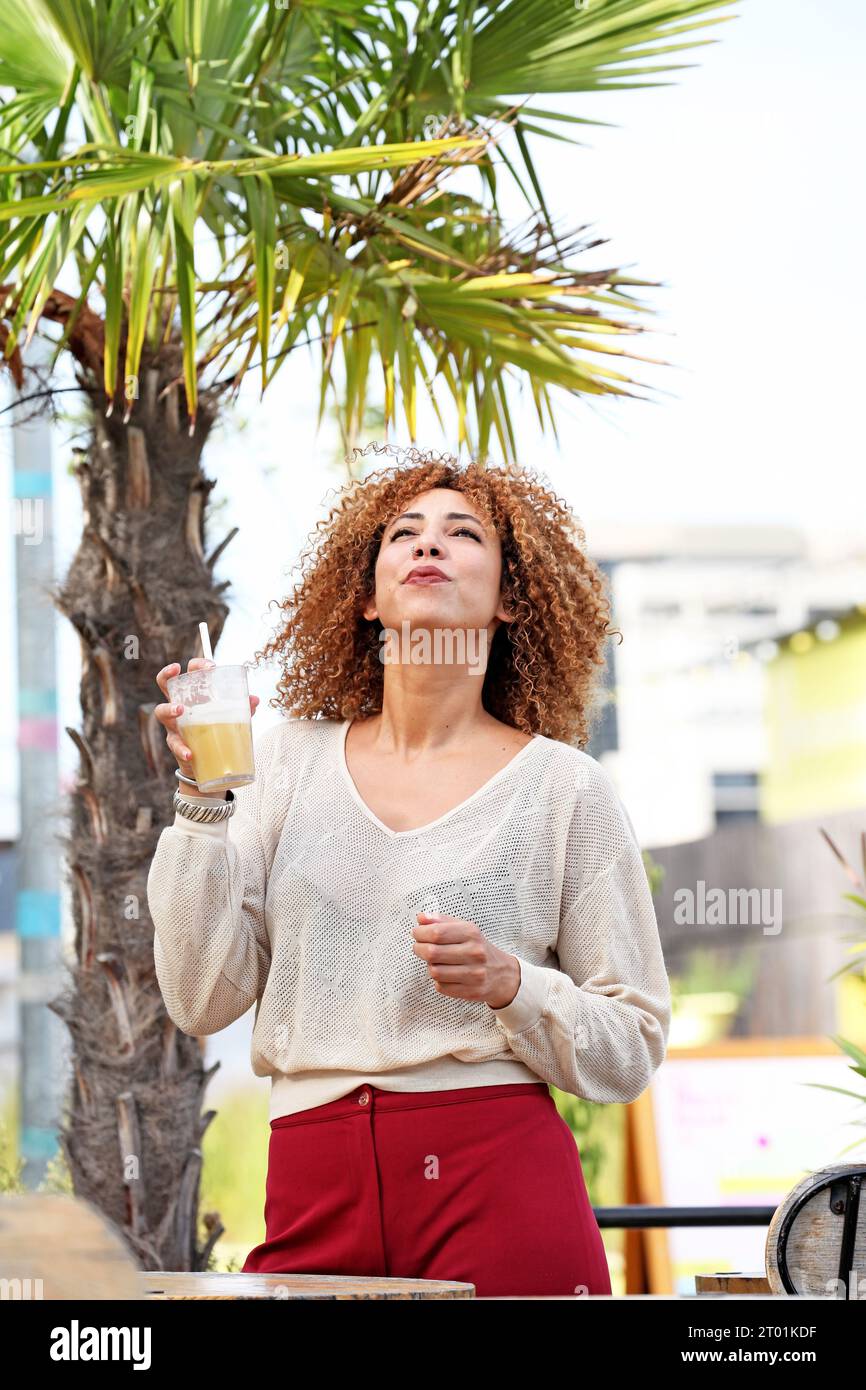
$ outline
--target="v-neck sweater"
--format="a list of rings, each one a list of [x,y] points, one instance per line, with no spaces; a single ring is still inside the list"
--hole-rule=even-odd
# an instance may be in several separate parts
[[[250,1062],[255,1076],[271,1076],[269,1119],[323,1105],[366,1083],[394,1091],[431,1091],[542,1080],[565,1092],[601,1103],[630,1102],[642,1094],[666,1053],[672,1001],[648,878],[631,820],[601,762],[574,746],[537,733],[506,765],[451,810],[415,829],[392,830],[365,804],[349,772],[344,749],[350,720],[283,718],[255,740],[256,781],[235,791],[236,814],[213,825],[191,821],[180,814],[161,832],[148,873],[147,898],[153,925],[155,970],[168,1014],[181,1032],[198,1037],[218,1033],[255,1006]],[[502,1008],[440,993],[413,947],[417,911],[473,921],[488,940],[518,959],[521,983],[513,1000]]]

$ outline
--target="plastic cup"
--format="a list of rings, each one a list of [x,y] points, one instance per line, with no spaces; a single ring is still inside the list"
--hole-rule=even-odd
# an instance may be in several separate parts
[[[255,773],[247,668],[242,665],[218,665],[185,672],[168,679],[167,686],[171,703],[184,705],[176,725],[192,754],[193,774],[200,791],[215,792],[250,784],[254,781]]]

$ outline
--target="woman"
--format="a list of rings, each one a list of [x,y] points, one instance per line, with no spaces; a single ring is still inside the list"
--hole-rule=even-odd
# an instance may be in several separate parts
[[[529,475],[414,454],[345,489],[306,556],[302,583],[282,606],[283,628],[257,657],[278,659],[283,670],[273,703],[289,715],[257,741],[256,782],[224,800],[197,795],[190,758],[169,702],[156,708],[185,781],[174,822],[161,835],[147,880],[157,974],[169,1015],[183,1032],[199,1036],[218,1032],[255,1005],[252,1070],[272,1078],[264,1241],[248,1254],[243,1271],[385,1275],[471,1282],[478,1296],[610,1294],[608,1266],[572,1134],[558,1112],[548,1086],[602,1103],[629,1102],[643,1092],[666,1052],[671,1000],[650,891],[631,821],[601,765],[582,750],[610,614],[602,574],[583,551],[584,534],[561,500]],[[177,662],[156,677],[164,693]]]

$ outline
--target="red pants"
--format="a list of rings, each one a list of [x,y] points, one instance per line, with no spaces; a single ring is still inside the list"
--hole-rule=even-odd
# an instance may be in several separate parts
[[[389,1092],[367,1083],[335,1101],[271,1121],[265,1208],[266,1240],[249,1251],[242,1272],[336,1274],[453,1280],[475,1284],[476,1296],[610,1294],[611,1287],[604,1245],[587,1193],[576,1143],[545,1082],[494,1085],[432,1092]]]

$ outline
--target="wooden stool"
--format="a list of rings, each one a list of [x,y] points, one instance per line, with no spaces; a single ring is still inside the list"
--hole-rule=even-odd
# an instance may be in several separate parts
[[[97,1209],[84,1200],[60,1194],[11,1194],[0,1197],[0,1276],[13,1299],[78,1300],[122,1299],[139,1300],[143,1297],[138,1284],[139,1271],[126,1246]]]
[[[138,1278],[142,1297],[155,1300],[244,1300],[248,1299],[325,1300],[413,1300],[474,1298],[475,1285],[446,1281],[377,1277],[299,1274],[255,1274],[208,1272],[191,1273],[177,1272],[140,1272]]]
[[[777,1210],[769,1226],[766,1244],[767,1277],[773,1294],[804,1295],[859,1299],[866,1280],[866,1196],[861,1201],[861,1191],[866,1174],[866,1165],[855,1163],[828,1166],[810,1174],[795,1186]]]

